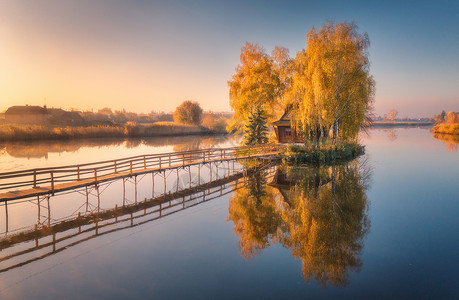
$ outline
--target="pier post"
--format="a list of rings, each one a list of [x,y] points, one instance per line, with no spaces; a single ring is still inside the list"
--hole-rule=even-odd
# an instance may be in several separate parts
[[[86,212],[88,212],[89,208],[89,197],[88,188],[86,185],[85,187],[86,203]]]
[[[177,181],[176,188],[176,192],[180,191],[179,190],[179,170],[177,167],[176,172],[176,183]]]
[[[155,195],[154,194],[154,172],[152,172],[152,197],[153,199]]]
[[[50,227],[50,218],[51,220],[50,214],[51,216],[50,209],[50,196],[47,196],[48,213],[48,227]]]
[[[135,175],[134,178],[134,184],[135,192],[134,197],[135,201],[135,205],[137,205],[137,175]]]
[[[126,201],[125,194],[125,178],[122,178],[123,184],[123,208],[125,205],[125,199]]]
[[[52,170],[50,173],[51,185],[51,190],[53,196],[54,194],[54,178]]]
[[[7,201],[3,202],[5,203],[5,213],[6,219],[5,217],[6,224],[5,237],[5,239],[8,233],[8,214]]]
[[[167,183],[166,178],[166,172],[164,169],[164,194],[163,192],[164,196],[165,199],[166,195],[166,191],[167,187],[166,188]]]
[[[190,190],[192,185],[191,178],[191,166],[192,165],[188,166],[189,172],[189,188]]]
[[[37,222],[39,225],[40,221],[40,201],[39,196],[37,196],[37,200],[38,214],[38,222]]]

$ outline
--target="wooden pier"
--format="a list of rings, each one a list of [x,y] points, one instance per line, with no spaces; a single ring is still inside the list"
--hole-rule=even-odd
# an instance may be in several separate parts
[[[96,185],[102,182],[129,177],[135,177],[142,174],[164,172],[168,170],[184,168],[194,165],[204,165],[216,162],[244,160],[256,158],[273,159],[277,158],[281,145],[261,145],[259,146],[252,146],[209,149],[146,155],[142,155],[114,160],[49,168],[42,168],[0,173],[0,202],[37,196],[54,195],[54,193],[91,185]]]
[[[52,212],[48,202],[47,213],[48,217],[46,225],[41,223],[39,211],[37,223],[29,227],[22,227],[11,233],[0,233],[0,274],[45,258],[92,239],[108,234],[154,221],[223,196],[229,194],[238,189],[245,186],[244,176],[249,176],[259,172],[266,172],[270,177],[275,171],[270,161],[266,161],[261,164],[248,169],[243,168],[235,172],[228,172],[224,177],[196,186],[188,187],[182,190],[165,193],[153,198],[121,206],[115,205],[107,209],[101,209],[100,205],[101,201],[99,191],[97,191],[97,207],[94,211],[81,213],[77,210],[71,215],[50,224]],[[105,183],[100,186],[107,185],[111,183]],[[37,208],[41,208],[39,202]]]

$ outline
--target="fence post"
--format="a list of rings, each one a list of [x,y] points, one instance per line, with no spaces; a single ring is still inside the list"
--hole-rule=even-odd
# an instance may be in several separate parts
[[[144,169],[146,169],[146,157],[144,154]]]
[[[161,169],[161,155],[159,158],[159,169]]]
[[[130,162],[130,176],[132,176],[132,159]]]
[[[36,188],[36,170],[34,170],[33,180],[34,182],[33,187]]]
[[[94,180],[96,186],[97,184],[97,171],[98,170],[94,169]]]
[[[80,178],[80,168],[81,167],[77,166],[77,179],[79,182]]]
[[[117,163],[115,159],[114,164],[114,172],[117,173]]]

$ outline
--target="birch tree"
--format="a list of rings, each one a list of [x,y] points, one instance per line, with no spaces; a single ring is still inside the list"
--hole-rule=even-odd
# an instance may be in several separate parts
[[[310,139],[319,140],[327,136],[330,130],[332,133],[332,140],[335,144],[339,138],[343,140],[355,139],[364,122],[365,117],[371,106],[373,99],[375,83],[369,72],[369,64],[368,53],[369,41],[367,33],[359,34],[355,23],[338,23],[329,22],[318,31],[313,27],[307,37],[307,50],[299,53],[295,63],[297,72],[293,77],[292,89],[291,94],[297,96],[298,110],[296,116],[297,123],[305,133],[309,133]]]

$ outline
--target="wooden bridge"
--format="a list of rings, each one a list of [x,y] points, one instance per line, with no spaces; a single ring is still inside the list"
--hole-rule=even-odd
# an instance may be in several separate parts
[[[244,160],[254,158],[273,159],[277,158],[281,145],[261,145],[259,146],[252,146],[209,149],[137,156],[114,160],[49,168],[42,168],[0,173],[0,202],[36,196],[52,195],[56,192],[60,192],[116,179],[136,176],[142,174],[159,172],[188,167],[195,165],[202,165],[216,162]]]
[[[97,207],[92,211],[80,213],[78,209],[71,215],[50,223],[52,213],[49,204],[47,221],[44,225],[40,220],[39,212],[36,225],[22,227],[12,232],[0,232],[0,274],[45,258],[92,239],[108,234],[154,221],[223,196],[245,186],[245,177],[258,172],[265,172],[265,176],[272,176],[274,169],[271,162],[267,161],[262,164],[252,168],[239,170],[228,174],[222,178],[193,187],[170,193],[163,194],[153,198],[121,206],[115,205],[106,209],[101,208],[101,195],[97,192]],[[111,183],[105,183],[100,186],[107,185]],[[21,203],[12,203],[13,206]],[[72,192],[79,194],[77,190]],[[6,201],[3,205],[7,205]]]

